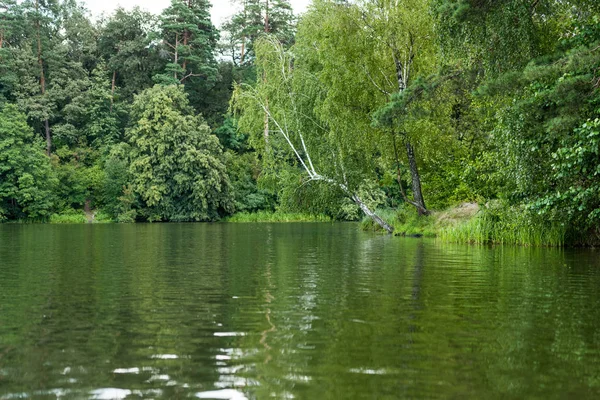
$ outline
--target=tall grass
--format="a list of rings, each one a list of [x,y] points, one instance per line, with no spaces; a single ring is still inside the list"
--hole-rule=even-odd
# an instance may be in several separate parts
[[[395,235],[402,236],[415,236],[438,237],[445,242],[480,244],[504,244],[524,246],[535,246],[560,247],[565,245],[566,230],[565,226],[557,222],[547,220],[522,208],[510,207],[497,203],[480,209],[476,204],[467,204],[440,212],[435,212],[428,216],[418,216],[415,210],[409,206],[401,207],[397,210],[389,209],[379,209],[375,213],[393,227]],[[362,229],[368,231],[384,231],[374,221],[365,217],[361,223]]]
[[[565,226],[559,223],[545,220],[522,209],[510,208],[501,208],[491,209],[484,209],[476,216],[466,221],[453,226],[442,227],[439,231],[439,236],[443,241],[461,243],[486,244],[504,244],[526,246],[536,246],[559,247],[564,246],[566,233]]]
[[[67,210],[59,214],[54,214],[50,216],[48,222],[52,224],[80,224],[89,223],[88,219],[86,215],[83,211],[79,210]],[[91,223],[109,223],[114,222],[110,216],[101,210],[97,210]]]
[[[301,213],[293,213],[278,211],[259,211],[252,213],[238,213],[225,219],[226,222],[242,223],[273,222],[330,222],[331,218],[323,214],[316,215]]]
[[[54,224],[80,224],[87,223],[87,219],[85,214],[81,211],[82,212],[73,212],[57,214],[50,215],[49,223]]]
[[[101,211],[96,212],[95,217],[93,223],[111,223],[115,222],[111,216],[103,211],[99,210]]]
[[[402,207],[396,210],[392,209],[377,209],[375,213],[394,228],[394,234],[400,236],[417,236],[436,237],[436,219],[432,216],[419,216],[415,210],[407,207]],[[380,232],[384,232],[382,228],[378,225],[369,217],[364,217],[361,223],[361,228],[366,231]]]

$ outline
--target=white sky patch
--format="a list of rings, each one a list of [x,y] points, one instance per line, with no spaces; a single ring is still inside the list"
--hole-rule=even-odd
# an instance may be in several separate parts
[[[170,0],[85,0],[87,7],[95,18],[104,13],[109,14],[118,7],[121,6],[126,9],[131,9],[136,6],[156,14],[158,14],[170,4]],[[213,22],[218,26],[229,16],[237,10],[230,0],[210,0],[213,6],[211,11]],[[311,0],[290,0],[296,14],[305,12]]]

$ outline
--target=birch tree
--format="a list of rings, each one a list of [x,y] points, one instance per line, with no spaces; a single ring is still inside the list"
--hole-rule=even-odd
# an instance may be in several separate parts
[[[295,164],[302,172],[302,181],[299,185],[323,184],[340,192],[358,206],[363,213],[391,234],[394,229],[373,211],[358,194],[359,183],[366,177],[360,170],[360,160],[351,165],[347,162],[353,158],[347,156],[343,150],[347,145],[338,141],[339,137],[325,125],[320,124],[314,112],[312,99],[319,96],[319,81],[309,71],[295,66],[291,52],[284,50],[280,42],[272,36],[266,36],[256,42],[257,67],[260,77],[255,86],[244,84],[237,87],[232,101],[235,109],[241,114],[240,127],[247,131],[256,133],[251,142],[266,162]],[[266,114],[269,122],[270,138],[267,146],[260,132],[264,127],[263,119]]]
[[[326,90],[319,113],[319,118],[331,126],[344,137],[343,141],[359,141],[365,146],[375,142],[379,145],[374,151],[388,167],[395,166],[399,190],[405,202],[414,206],[420,214],[428,214],[421,186],[419,147],[422,137],[429,134],[415,125],[399,123],[381,129],[372,127],[373,117],[376,111],[390,102],[395,94],[404,92],[416,77],[427,74],[435,69],[435,51],[433,33],[433,23],[426,0],[363,0],[351,3],[327,0],[316,0],[299,25],[295,51],[312,64],[316,75]],[[408,171],[412,198],[403,185],[405,171]]]

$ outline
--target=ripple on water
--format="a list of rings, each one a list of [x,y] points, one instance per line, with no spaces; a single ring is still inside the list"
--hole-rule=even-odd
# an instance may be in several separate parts
[[[100,226],[0,226],[0,398],[171,398],[256,399],[279,398],[355,398],[600,398],[600,258],[595,251],[447,245],[436,241],[396,238],[360,232],[354,224],[144,224]]]

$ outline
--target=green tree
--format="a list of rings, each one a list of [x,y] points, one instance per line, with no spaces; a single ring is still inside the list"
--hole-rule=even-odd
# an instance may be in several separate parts
[[[60,27],[59,18],[60,8],[57,0],[27,0],[23,5],[27,18],[28,23],[24,33],[28,39],[27,45],[22,49],[31,53],[21,59],[27,63],[22,66],[27,68],[29,73],[23,77],[27,80],[21,85],[27,92],[21,95],[25,107],[28,111],[28,116],[39,122],[43,123],[43,132],[46,142],[46,151],[49,156],[52,149],[52,138],[50,124],[50,119],[52,115],[52,101],[46,96],[47,84],[47,68],[46,61],[54,46],[60,41],[59,37]],[[33,89],[37,81],[38,83],[37,95]]]
[[[287,49],[293,44],[295,31],[296,18],[289,0],[238,0],[237,3],[242,9],[224,23],[222,29],[225,34],[222,43],[223,53],[230,58],[236,66],[251,66],[255,60],[254,43],[264,32],[275,36]]]
[[[18,111],[16,105],[5,105],[1,107],[0,118],[0,221],[5,219],[26,218],[38,219],[46,218],[50,215],[53,205],[53,190],[57,180],[53,176],[49,158],[44,155],[41,141],[33,135],[31,128],[27,125],[26,116]]]
[[[562,51],[552,56],[534,60],[524,69],[502,77],[487,85],[485,89],[487,94],[504,97],[510,94],[512,101],[499,111],[499,121],[495,128],[496,137],[502,144],[502,155],[506,162],[503,172],[510,177],[502,193],[513,202],[523,202],[552,218],[557,218],[576,228],[595,228],[598,223],[597,207],[600,194],[598,190],[598,125],[596,120],[600,107],[597,72],[600,65],[600,30],[596,23],[580,26],[577,35],[565,41]]]
[[[240,126],[243,130],[254,133],[249,140],[263,158],[263,169],[267,179],[274,180],[284,188],[320,185],[326,193],[335,192],[338,198],[342,197],[350,200],[379,225],[391,233],[394,229],[379,217],[359,195],[361,185],[370,172],[364,170],[364,152],[362,157],[358,154],[366,149],[356,147],[354,143],[342,141],[335,130],[329,131],[319,123],[312,100],[320,95],[320,83],[308,70],[304,70],[301,63],[295,63],[291,53],[285,50],[274,36],[265,36],[256,43],[257,63],[261,78],[254,87],[249,85],[240,85],[234,97],[234,105],[241,115]],[[265,114],[268,119],[271,132],[267,142],[263,136],[264,118]]]
[[[221,148],[218,141],[201,117],[193,115],[193,111],[181,86],[165,86],[157,85],[137,96],[133,104],[132,115],[133,126],[126,131],[126,138],[131,147],[130,156],[130,164],[131,188],[143,204],[142,212],[149,220],[194,221],[215,220],[231,210],[232,205],[230,193],[231,189]]]
[[[421,180],[418,164],[420,151],[427,142],[428,130],[418,123],[398,122],[375,128],[372,123],[374,113],[391,100],[393,94],[404,92],[414,79],[421,75],[426,75],[435,69],[435,50],[433,34],[433,21],[428,12],[428,3],[423,0],[399,1],[365,1],[354,3],[327,1],[316,1],[300,23],[294,53],[298,55],[296,63],[305,65],[317,78],[323,89],[317,99],[317,118],[336,135],[347,157],[358,157],[362,153],[370,156],[362,161],[363,168],[368,168],[372,177],[377,170],[383,170],[379,178],[389,175],[390,168],[398,167],[398,184],[402,185],[403,175],[400,170],[400,162],[407,166],[402,169],[408,171],[414,199],[404,195],[405,201],[415,206],[421,215],[428,213],[422,193]],[[402,158],[402,146],[405,150]]]
[[[18,83],[18,75],[15,67],[14,58],[14,53],[21,43],[24,31],[25,19],[23,7],[14,0],[4,0],[0,2],[0,104],[7,99],[14,100],[14,90]]]
[[[111,16],[100,22],[99,32],[97,42],[97,51],[108,67],[111,84],[112,102],[115,97],[127,102],[133,100],[133,95],[153,86],[152,76],[163,71],[164,63],[159,58],[157,53],[152,45],[152,36],[157,24],[155,16],[136,7],[128,11],[118,7]]]
[[[167,55],[168,61],[165,72],[167,76],[166,82],[180,84],[198,77],[210,82],[216,80],[217,70],[214,56],[218,34],[210,19],[210,9],[211,5],[208,0],[172,0],[170,6],[161,13],[160,22],[163,48],[162,52]]]

